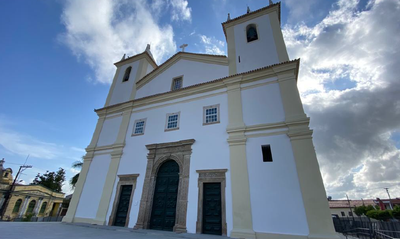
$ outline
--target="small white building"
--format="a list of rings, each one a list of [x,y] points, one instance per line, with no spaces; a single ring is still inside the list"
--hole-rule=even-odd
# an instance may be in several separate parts
[[[143,53],[123,59],[115,64],[117,69],[104,107],[95,111],[99,117],[92,140],[87,148],[83,166],[65,221],[130,227],[128,228],[167,230],[182,232],[226,235],[235,238],[336,238],[309,126],[309,119],[304,112],[297,87],[297,80],[300,60],[289,60],[280,26],[280,2],[222,23],[228,47],[228,56],[222,56],[179,52],[160,65],[153,60],[149,47]]]

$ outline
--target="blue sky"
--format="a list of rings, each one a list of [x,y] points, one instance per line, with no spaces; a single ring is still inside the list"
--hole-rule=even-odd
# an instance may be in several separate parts
[[[226,45],[221,23],[226,21],[228,11],[232,18],[245,14],[248,5],[252,11],[268,5],[268,0],[217,0],[199,1],[173,0],[163,1],[159,0],[79,1],[75,0],[61,1],[0,1],[0,150],[0,158],[6,158],[6,166],[16,171],[29,154],[28,163],[34,167],[25,171],[21,178],[29,184],[36,174],[61,167],[67,170],[67,180],[76,172],[70,168],[71,164],[85,154],[84,148],[89,144],[97,119],[93,109],[103,107],[115,69],[112,63],[121,58],[123,54],[132,55],[142,52],[148,42],[157,61],[161,63],[178,51],[181,44],[188,43],[187,51],[214,54],[226,54]],[[400,170],[399,154],[400,141],[399,130],[400,100],[398,96],[398,76],[399,50],[394,47],[399,45],[399,3],[394,0],[359,1],[287,0],[282,2],[281,23],[290,58],[301,58],[299,89],[314,132],[314,142],[328,194],[336,198],[343,198],[346,193],[355,198],[366,197],[386,197],[381,187],[389,187],[399,192]],[[65,184],[64,191],[69,192],[70,186]]]

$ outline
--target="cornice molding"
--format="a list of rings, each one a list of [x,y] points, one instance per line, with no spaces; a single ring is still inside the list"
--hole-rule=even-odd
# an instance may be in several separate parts
[[[115,66],[119,67],[126,64],[133,63],[131,62],[137,61],[143,58],[144,58],[155,68],[159,67],[158,66],[156,62],[154,60],[149,54],[147,51],[145,51],[141,53],[125,59],[118,62],[114,63]]]

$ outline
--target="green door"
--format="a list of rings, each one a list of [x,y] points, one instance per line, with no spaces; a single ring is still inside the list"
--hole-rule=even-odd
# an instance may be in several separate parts
[[[202,233],[207,234],[222,235],[222,231],[221,196],[221,183],[204,183],[203,194],[203,221],[202,226],[203,224]]]
[[[176,208],[177,200],[177,196],[179,181],[179,168],[178,164],[174,161],[170,160],[162,164],[159,170],[157,175],[155,191],[154,193],[152,210],[150,224],[151,229],[161,230],[172,231],[175,224]]]
[[[128,214],[132,189],[132,185],[122,185],[121,188],[120,197],[118,205],[115,219],[114,224],[114,226],[120,226],[124,227],[125,225]]]

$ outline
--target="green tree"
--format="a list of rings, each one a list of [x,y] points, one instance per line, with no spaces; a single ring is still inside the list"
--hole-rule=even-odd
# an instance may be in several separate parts
[[[366,215],[371,218],[378,220],[386,221],[387,220],[392,218],[391,214],[391,210],[369,210]]]
[[[392,213],[393,217],[400,220],[400,206],[396,205],[393,210]]]
[[[363,216],[361,215],[366,214],[367,210],[366,211],[367,207],[364,205],[359,206],[357,208],[357,205],[354,209],[354,213],[358,216]]]
[[[65,180],[65,170],[61,168],[56,172],[52,172],[46,171],[46,173],[42,175],[39,172],[31,184],[32,185],[41,185],[46,187],[56,192],[62,192],[62,187]]]
[[[70,183],[72,186],[74,188],[79,178],[80,173],[77,173],[77,174],[73,176],[70,180]],[[72,168],[79,169],[81,169],[83,165],[83,157],[82,160],[78,161],[76,161],[72,164]]]

